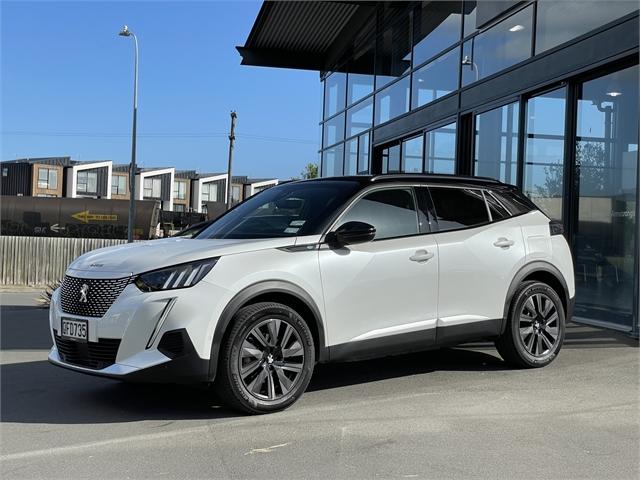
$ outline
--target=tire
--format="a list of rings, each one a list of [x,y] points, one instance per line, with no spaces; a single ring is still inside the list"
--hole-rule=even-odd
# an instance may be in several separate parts
[[[519,286],[513,297],[510,308],[505,331],[496,341],[496,348],[504,360],[513,365],[523,368],[537,368],[545,366],[552,362],[558,354],[562,346],[565,333],[565,314],[562,302],[557,292],[547,284],[535,281],[528,281]]]
[[[235,315],[232,321],[232,326],[221,347],[218,375],[215,382],[216,392],[225,403],[232,408],[251,414],[260,414],[273,412],[285,409],[299,399],[306,389],[313,373],[315,358],[315,349],[312,333],[303,318],[292,308],[278,303],[262,302],[242,308]]]

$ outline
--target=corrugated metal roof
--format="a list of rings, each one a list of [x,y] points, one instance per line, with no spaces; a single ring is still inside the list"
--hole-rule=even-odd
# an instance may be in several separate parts
[[[250,47],[283,49],[292,51],[322,53],[330,47],[332,42],[349,20],[358,7],[356,5],[330,2],[300,1],[292,1],[290,2],[265,2],[268,12],[254,36],[249,38],[248,44]]]
[[[243,58],[242,64],[319,70],[323,69],[325,56],[337,38],[359,8],[367,3],[320,1],[265,1],[244,46],[237,48]]]

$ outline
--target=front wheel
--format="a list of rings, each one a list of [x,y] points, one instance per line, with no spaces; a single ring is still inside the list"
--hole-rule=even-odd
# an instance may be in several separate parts
[[[233,326],[222,346],[219,374],[216,383],[217,392],[229,406],[253,414],[266,413],[281,410],[293,404],[304,392],[310,380],[314,368],[315,356],[313,337],[309,328],[302,317],[294,310],[283,304],[262,302],[242,308],[234,317]]]
[[[556,291],[543,282],[530,281],[522,284],[515,293],[513,297],[505,331],[496,342],[496,347],[501,356],[508,362],[520,367],[531,368],[542,367],[552,362],[562,347],[565,331],[565,314],[562,302]]]

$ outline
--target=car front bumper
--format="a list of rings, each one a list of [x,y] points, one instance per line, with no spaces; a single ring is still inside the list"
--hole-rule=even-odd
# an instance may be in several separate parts
[[[211,381],[209,360],[215,325],[231,295],[229,291],[204,280],[193,287],[183,289],[144,293],[133,284],[128,284],[103,317],[85,317],[62,312],[59,288],[52,296],[49,318],[53,345],[48,358],[52,364],[75,371],[87,374],[140,382],[167,382],[190,383]],[[88,326],[88,342],[78,342],[60,337],[62,318],[86,321]]]

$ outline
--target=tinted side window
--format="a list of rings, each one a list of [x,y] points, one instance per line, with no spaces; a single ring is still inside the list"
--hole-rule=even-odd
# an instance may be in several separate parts
[[[510,190],[496,190],[491,193],[499,200],[501,204],[505,206],[513,216],[523,214],[535,209],[535,206],[531,203],[529,199],[520,194],[516,191]]]
[[[375,240],[418,234],[418,219],[413,195],[411,189],[393,189],[377,190],[366,195],[355,203],[342,219],[341,224],[353,221],[365,222],[376,227],[376,233]]]
[[[430,187],[430,191],[434,207],[439,230],[442,231],[458,229],[483,224],[489,222],[487,208],[481,190],[457,188],[437,187]]]
[[[485,191],[485,199],[489,208],[491,213],[492,221],[498,221],[510,217],[510,213],[489,191]]]

